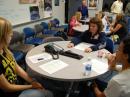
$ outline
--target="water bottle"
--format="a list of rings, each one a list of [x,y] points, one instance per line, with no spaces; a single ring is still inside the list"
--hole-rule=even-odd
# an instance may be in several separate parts
[[[91,72],[92,67],[91,69],[92,66],[92,63],[90,58],[88,58],[87,63],[85,65],[85,70],[84,75],[89,75]]]

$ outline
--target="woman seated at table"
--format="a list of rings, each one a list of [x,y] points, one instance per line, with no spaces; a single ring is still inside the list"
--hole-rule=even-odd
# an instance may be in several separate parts
[[[8,48],[8,46],[9,44],[13,33],[11,23],[5,19],[0,17],[0,97],[53,97],[52,93],[46,90],[41,84],[34,80],[19,66],[16,62],[12,54]],[[19,76],[25,80],[28,84],[24,85],[18,84],[19,80],[18,82],[17,76]]]
[[[114,35],[118,35],[119,39],[115,41],[117,41],[119,44],[121,40],[122,41],[123,38],[126,37],[127,33],[128,35],[127,31],[127,27],[126,29],[127,26],[125,21],[124,18],[123,14],[119,13],[121,14],[117,14],[114,26],[113,28],[111,25],[110,29],[110,33],[108,33],[108,36]]]
[[[72,16],[71,20],[70,18],[69,26],[69,30],[68,35],[70,36],[74,36],[75,32],[74,34],[73,27],[78,26],[82,25],[81,24],[79,21],[81,18],[81,12],[76,12],[74,16]]]
[[[103,27],[103,28],[104,33],[107,29],[107,26],[110,26],[110,22],[109,22],[107,14],[106,16],[105,13],[101,11],[100,11],[96,13],[95,16],[96,17],[100,19],[101,21],[102,19]]]
[[[115,54],[109,54],[108,58],[108,62],[109,70],[116,70],[117,68],[117,66],[115,66],[119,63],[122,64],[122,68],[120,72],[118,72],[120,73],[111,78],[111,80],[109,81],[107,86],[104,91],[101,91],[99,87],[101,87],[101,85],[95,83],[92,85],[90,86],[92,86],[91,90],[93,90],[93,92],[91,91],[88,92],[88,94],[86,93],[87,94],[86,97],[130,97],[130,82],[129,84],[130,76],[130,36],[128,36],[124,38],[119,45],[119,46]]]
[[[90,52],[95,51],[100,49],[105,48],[106,44],[106,36],[104,32],[101,32],[103,28],[102,21],[95,17],[93,18],[91,18],[89,24],[89,30],[88,30],[80,35],[80,36],[73,38],[69,44],[68,45],[69,48],[74,47],[74,45],[77,45],[79,43],[84,42],[92,44],[94,44],[94,46],[91,46],[85,49],[85,52]]]

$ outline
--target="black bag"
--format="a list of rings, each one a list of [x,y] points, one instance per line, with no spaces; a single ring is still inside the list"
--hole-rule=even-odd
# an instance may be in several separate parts
[[[59,31],[55,34],[53,35],[56,36],[61,37],[65,40],[69,39],[68,38],[67,34],[65,32]]]

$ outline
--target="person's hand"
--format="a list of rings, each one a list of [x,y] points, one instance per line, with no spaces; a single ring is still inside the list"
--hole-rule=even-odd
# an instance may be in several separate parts
[[[34,81],[31,83],[32,87],[32,88],[39,89],[43,89],[43,86],[39,83],[35,81]]]
[[[93,81],[92,83],[91,81],[90,88],[92,91],[96,88],[98,87],[95,81]]]
[[[80,26],[83,25],[79,22],[78,22],[74,25],[76,26]]]
[[[74,44],[72,43],[70,43],[66,46],[69,48],[75,47],[74,46]]]
[[[93,88],[98,87],[95,81],[94,81],[92,85]]]
[[[110,28],[113,28],[114,26],[114,24],[112,23],[110,23]]]
[[[82,23],[78,23],[80,27],[82,24]]]
[[[113,32],[113,27],[110,27],[110,31]]]
[[[92,50],[91,48],[87,48],[86,47],[85,52],[89,53],[93,51]]]
[[[111,70],[115,70],[116,64],[116,55],[114,54],[109,54],[106,56],[108,60],[109,69]]]

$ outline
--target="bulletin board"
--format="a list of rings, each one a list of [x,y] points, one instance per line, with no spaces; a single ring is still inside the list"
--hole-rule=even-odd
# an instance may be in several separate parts
[[[25,23],[39,20],[44,18],[51,17],[52,17],[52,0],[0,0],[0,17],[2,17],[8,19],[12,24],[13,25],[17,25]],[[45,9],[45,7],[44,7],[46,3],[48,3],[47,1],[49,1],[50,6],[51,4],[51,8]]]

